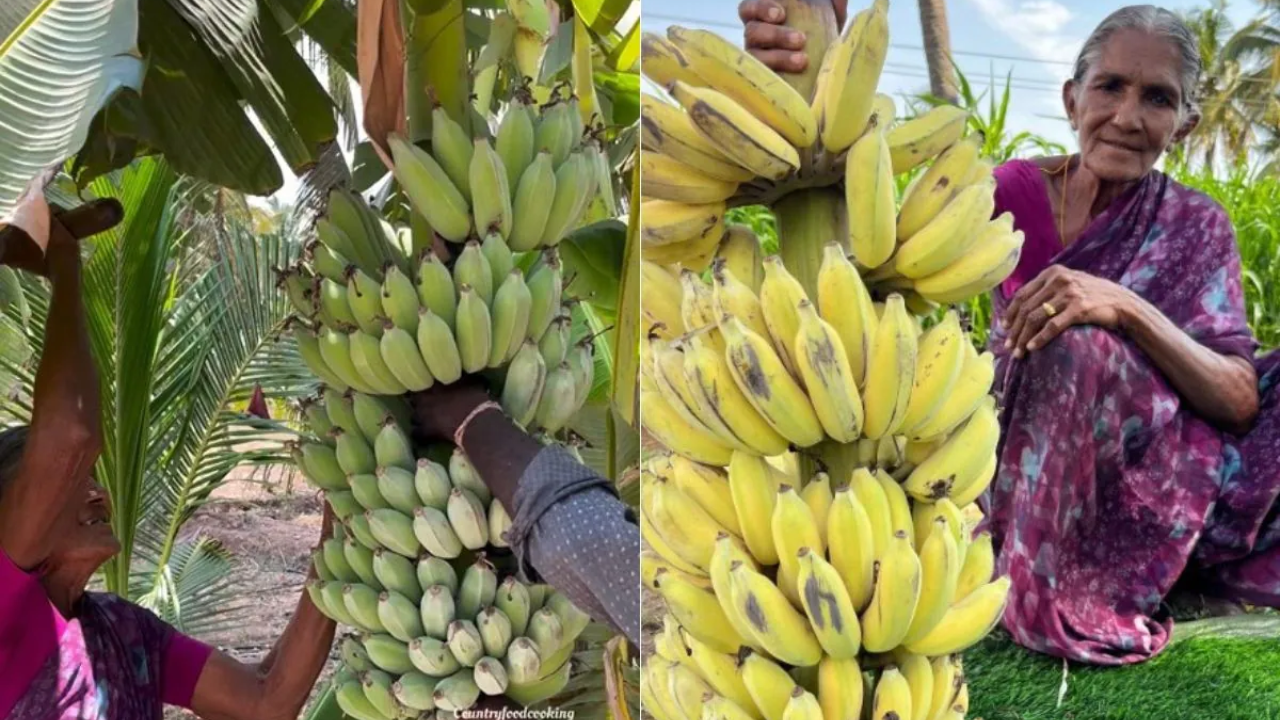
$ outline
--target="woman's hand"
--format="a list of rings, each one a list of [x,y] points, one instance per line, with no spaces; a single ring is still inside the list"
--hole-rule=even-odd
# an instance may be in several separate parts
[[[807,54],[803,52],[806,40],[804,32],[780,26],[786,19],[785,9],[775,0],[743,0],[739,6],[739,15],[744,24],[745,49],[775,71],[796,73],[803,72],[808,64]],[[843,26],[848,0],[833,0],[838,25]]]
[[[1007,330],[1006,349],[1012,349],[1014,358],[1020,358],[1027,352],[1041,348],[1066,329],[1075,325],[1093,325],[1109,329],[1119,328],[1125,313],[1131,308],[1135,297],[1130,290],[1110,281],[1054,264],[1017,291],[1006,310],[1002,321]]]
[[[48,276],[56,270],[69,265],[79,266],[80,240],[112,228],[123,219],[123,208],[115,198],[106,198],[92,201],[68,211],[62,211],[55,207],[50,207],[48,240],[43,249],[40,243],[20,230],[10,227],[4,234],[5,239],[0,245],[0,264],[4,264],[42,276]]]
[[[491,399],[484,387],[472,378],[448,385],[438,384],[425,391],[412,394],[410,400],[413,412],[413,421],[418,435],[427,440],[452,440],[456,431],[475,409]]]

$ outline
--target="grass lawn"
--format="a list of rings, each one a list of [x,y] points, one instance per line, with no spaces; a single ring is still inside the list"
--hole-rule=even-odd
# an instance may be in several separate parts
[[[1280,616],[1268,614],[1176,624],[1174,640],[1166,650],[1148,663],[1120,668],[1096,668],[1073,663],[1067,668],[1067,690],[1060,707],[1057,700],[1064,679],[1063,660],[1019,649],[1002,630],[964,654],[966,674],[970,677],[971,705],[969,719],[1000,720],[1280,720]]]

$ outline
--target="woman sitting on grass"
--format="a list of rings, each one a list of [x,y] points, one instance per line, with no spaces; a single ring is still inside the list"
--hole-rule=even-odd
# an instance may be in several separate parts
[[[1009,210],[1026,237],[1020,262],[1010,278],[993,292],[994,320],[990,344],[997,357],[997,388],[1003,403],[999,472],[984,502],[999,555],[997,573],[1010,575],[1014,585],[1003,623],[1019,644],[1047,653],[1095,664],[1117,665],[1147,660],[1167,645],[1173,625],[1163,602],[1181,576],[1185,585],[1219,598],[1280,607],[1280,470],[1280,419],[1274,387],[1280,353],[1255,359],[1257,344],[1246,322],[1239,255],[1228,213],[1213,200],[1152,168],[1165,151],[1194,130],[1201,63],[1196,38],[1176,15],[1152,5],[1122,8],[1103,21],[1087,40],[1063,89],[1063,104],[1082,151],[1071,156],[1010,161],[996,170],[996,216]],[[748,47],[775,70],[803,70],[803,36],[776,26],[785,16],[772,0],[749,0],[741,5]]]

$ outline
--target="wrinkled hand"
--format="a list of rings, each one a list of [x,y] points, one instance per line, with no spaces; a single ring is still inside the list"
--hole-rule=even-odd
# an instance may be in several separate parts
[[[115,226],[123,219],[123,210],[119,202],[112,197],[93,201],[69,211],[63,211],[55,207],[50,206],[49,235],[46,249],[42,251],[39,243],[24,232],[14,227],[8,228],[4,234],[5,241],[0,244],[0,263],[43,276],[49,276],[51,261],[55,264],[62,261],[79,263],[79,240],[98,234]]]
[[[1111,281],[1054,264],[1017,291],[1003,315],[1003,323],[1007,330],[1006,349],[1012,349],[1014,358],[1020,358],[1028,351],[1034,351],[1044,346],[1066,329],[1075,325],[1093,325],[1109,329],[1118,329],[1125,311],[1132,305],[1134,297],[1131,291]],[[1046,303],[1055,310],[1051,317],[1046,307]]]
[[[474,409],[491,398],[484,386],[473,378],[464,378],[458,382],[448,385],[437,384],[425,391],[410,394],[415,432],[425,440],[452,440],[454,433]]]
[[[739,6],[739,15],[744,24],[745,49],[775,71],[796,73],[803,72],[808,64],[807,54],[803,52],[806,40],[804,32],[780,26],[786,19],[785,9],[775,0],[743,0]],[[839,27],[844,24],[848,0],[832,0]]]

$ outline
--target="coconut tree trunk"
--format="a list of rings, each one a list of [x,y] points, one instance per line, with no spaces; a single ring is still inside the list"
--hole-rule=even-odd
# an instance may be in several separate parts
[[[951,52],[946,12],[946,0],[918,0],[918,4],[931,90],[933,95],[952,103],[958,103],[954,69],[951,59]]]

